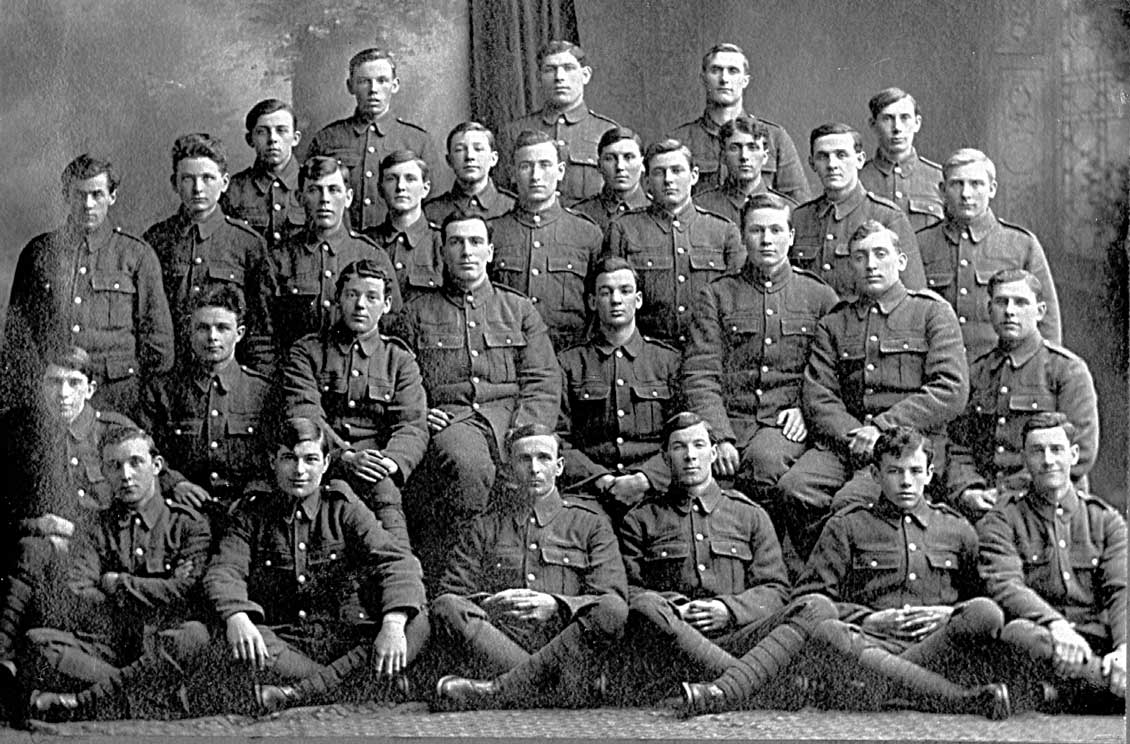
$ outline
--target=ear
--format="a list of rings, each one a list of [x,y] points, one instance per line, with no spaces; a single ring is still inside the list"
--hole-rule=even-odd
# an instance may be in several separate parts
[[[162,455],[158,455],[153,458],[154,471],[158,474],[162,472],[166,469],[166,464],[165,460]]]
[[[856,162],[858,168],[862,168],[866,162],[866,152],[861,150],[854,153]]]
[[[351,95],[355,95],[354,86],[353,81],[351,76],[346,78],[346,86],[347,90]]]
[[[229,187],[230,183],[230,175],[226,172],[222,174],[221,183],[222,183],[221,192],[222,193],[226,192]]]
[[[811,169],[815,172],[816,170],[813,157],[810,154],[807,159],[807,161]]]
[[[246,324],[239,324],[236,329],[235,336],[236,334],[236,344],[237,344],[244,339],[246,332]]]
[[[352,188],[347,188],[345,194],[345,203],[347,207],[351,205],[353,201],[354,193]]]
[[[788,247],[791,248],[793,247],[795,240],[795,232],[796,234],[795,228],[790,228],[789,230]]]
[[[581,72],[582,84],[587,85],[591,81],[592,73],[592,68],[586,65],[581,68]]]
[[[293,137],[294,141],[292,147],[298,145],[301,140],[302,136],[302,132],[296,128],[293,133]]]
[[[499,160],[499,156],[498,151],[492,150],[488,159],[489,167],[490,168],[497,166]]]
[[[386,296],[383,303],[382,316],[387,314],[391,312],[391,296]]]
[[[1073,443],[1070,448],[1071,460],[1071,466],[1073,467],[1078,463],[1080,456],[1080,447],[1078,443]]]
[[[692,187],[698,183],[700,177],[700,173],[699,168],[696,166],[691,169],[691,185]]]
[[[989,199],[995,198],[997,192],[998,182],[994,179],[990,181],[988,192]]]
[[[1036,308],[1037,322],[1043,321],[1046,315],[1047,311],[1047,305],[1046,301],[1042,301],[1037,303]]]
[[[934,477],[935,473],[935,468],[933,463],[930,463],[927,468],[925,481],[925,485],[929,485],[932,481]]]
[[[251,147],[255,147],[254,146],[253,138],[251,132],[246,132],[244,136],[244,140],[247,145]]]
[[[395,94],[399,91],[400,87],[400,81],[398,77],[393,79],[393,80],[390,86],[390,93]]]
[[[555,476],[559,477],[562,475],[564,467],[564,458],[559,456],[555,462]]]
[[[429,195],[431,191],[432,185],[430,180],[423,180],[423,192],[421,198],[421,200],[425,198]]]
[[[908,264],[908,259],[905,253],[900,251],[897,258],[898,268],[900,273],[904,272]]]
[[[96,380],[91,379],[88,383],[88,395],[86,396],[86,400],[90,400],[93,396],[97,388],[98,384]]]
[[[642,291],[638,290],[634,294],[635,300],[635,308],[638,310],[643,307],[644,299]]]
[[[586,307],[590,313],[595,313],[596,309],[596,296],[590,293],[586,293],[585,297],[586,301]]]

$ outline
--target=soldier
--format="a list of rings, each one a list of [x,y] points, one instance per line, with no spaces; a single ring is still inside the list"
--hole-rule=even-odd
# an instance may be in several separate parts
[[[907,263],[897,235],[877,221],[866,220],[853,235],[850,243],[851,261],[862,294],[858,299],[842,301],[818,322],[801,391],[801,409],[814,444],[777,483],[788,517],[786,527],[801,557],[807,556],[821,517],[853,502],[875,500],[878,488],[867,465],[880,433],[896,425],[913,426],[940,439],[948,423],[963,411],[968,399],[968,371],[960,339],[960,329],[951,307],[929,290],[907,290],[898,278]]]
[[[346,88],[356,101],[356,109],[350,117],[332,122],[317,133],[311,142],[307,157],[329,156],[347,168],[349,187],[355,197],[350,206],[348,226],[359,232],[383,223],[386,213],[385,204],[380,197],[378,183],[374,181],[380,161],[392,151],[410,149],[434,169],[438,163],[434,154],[434,145],[426,129],[393,114],[391,110],[392,100],[401,88],[395,61],[389,52],[373,47],[357,52],[350,60]]]
[[[683,411],[664,422],[664,458],[674,483],[662,497],[638,506],[627,514],[620,535],[629,584],[631,629],[635,663],[643,666],[646,686],[659,691],[681,676],[705,674],[719,680],[709,685],[683,683],[684,699],[688,713],[716,712],[737,706],[770,681],[802,646],[816,623],[837,613],[825,597],[809,597],[782,613],[790,589],[779,545],[767,513],[738,491],[721,489],[710,472],[719,452],[710,424],[693,413]]]
[[[643,169],[642,142],[638,134],[626,127],[613,127],[602,135],[597,148],[600,168],[603,180],[603,186],[599,194],[587,198],[574,205],[573,209],[589,217],[605,232],[611,220],[630,210],[646,207],[650,201],[640,182]]]
[[[564,149],[567,166],[559,188],[562,201],[566,207],[601,192],[601,176],[596,145],[605,131],[618,123],[589,109],[584,99],[585,86],[591,81],[592,73],[583,48],[569,41],[555,40],[549,42],[537,52],[537,63],[544,104],[542,109],[511,122],[505,129],[505,141],[501,143],[500,152],[507,159],[517,151],[515,144],[520,133],[527,131],[544,131]],[[516,164],[508,160],[502,170],[514,182],[521,178],[515,169]]]
[[[995,165],[982,151],[966,148],[953,153],[943,165],[944,180],[940,185],[945,201],[946,221],[922,231],[918,236],[928,286],[954,306],[960,320],[968,360],[972,362],[990,350],[996,342],[989,313],[988,281],[993,274],[1005,268],[1025,269],[1037,277],[1042,285],[1047,309],[1039,324],[1040,333],[1052,343],[1061,344],[1060,312],[1054,282],[1043,250],[1036,236],[1024,228],[998,219],[989,205],[997,190]]]
[[[555,349],[562,349],[580,340],[585,329],[584,280],[589,267],[600,253],[602,231],[587,218],[562,207],[557,196],[557,189],[566,171],[564,149],[542,131],[522,131],[515,140],[513,160],[516,173],[518,201],[513,210],[491,222],[495,251],[490,275],[493,282],[523,292],[537,307],[548,327]]]
[[[782,193],[770,188],[763,177],[762,168],[768,155],[769,139],[769,129],[764,123],[747,114],[741,114],[722,125],[719,134],[721,145],[719,160],[725,166],[726,178],[720,186],[696,192],[695,201],[699,206],[717,213],[739,225],[743,207],[753,195],[771,193],[784,199],[792,209],[798,203]]]
[[[660,435],[663,422],[677,410],[680,398],[680,354],[678,348],[640,334],[635,321],[636,312],[646,300],[638,288],[638,275],[626,259],[606,256],[598,261],[587,277],[586,298],[596,320],[596,329],[587,341],[565,350],[557,356],[563,373],[561,415],[557,429],[565,442],[563,480],[569,490],[598,492],[606,511],[616,519],[649,495],[665,492],[670,482],[670,471],[663,459]]]
[[[1072,480],[1080,487],[1094,463],[1099,444],[1099,422],[1096,390],[1086,362],[1069,350],[1040,336],[1039,325],[1047,310],[1041,281],[1024,269],[1002,269],[988,281],[989,315],[998,339],[997,346],[970,365],[970,400],[964,415],[950,425],[951,445],[947,481],[948,501],[973,521],[995,505],[999,492],[1027,489],[1030,479],[1024,465],[1021,429],[1030,418],[1042,412],[1062,411],[1075,428],[1079,459],[1072,469]]]
[[[812,634],[815,647],[823,652],[832,689],[845,688],[844,661],[867,672],[881,684],[851,685],[852,702],[869,705],[904,696],[912,706],[926,711],[980,713],[994,720],[1011,715],[1009,691],[1005,684],[978,684],[995,671],[979,664],[997,643],[1004,621],[1000,607],[981,595],[977,567],[977,537],[969,523],[947,506],[928,503],[923,492],[934,474],[932,441],[912,428],[896,425],[881,433],[871,454],[871,469],[881,488],[881,497],[872,505],[855,504],[839,512],[828,521],[795,591],[822,593],[838,605],[839,618],[822,621]]]
[[[490,219],[506,214],[514,205],[515,199],[511,192],[497,187],[491,175],[499,161],[494,134],[480,122],[466,121],[455,126],[448,135],[446,146],[446,159],[454,174],[455,180],[449,192],[428,199],[424,204],[424,213],[433,224],[440,225],[451,212],[458,211],[468,214],[478,214]]]
[[[400,491],[424,454],[428,440],[426,398],[413,353],[400,339],[379,334],[378,322],[390,305],[384,290],[395,281],[373,261],[363,259],[346,267],[337,278],[337,292],[340,320],[328,333],[304,336],[291,347],[282,370],[288,416],[309,418],[325,424],[335,466],[330,472],[340,472],[389,532],[408,545],[408,535]]]
[[[61,229],[35,237],[21,252],[14,275],[5,328],[5,355],[10,387],[9,402],[34,400],[34,382],[44,367],[43,358],[76,345],[89,351],[92,369],[100,382],[94,403],[113,410],[136,410],[141,380],[168,370],[174,363],[173,329],[157,257],[147,243],[107,223],[108,211],[117,199],[118,176],[113,164],[84,153],[69,164],[62,174],[62,192],[71,213]]]
[[[328,330],[335,322],[336,305],[333,301],[337,275],[340,269],[360,259],[374,260],[392,276],[396,275],[391,260],[370,240],[347,226],[344,220],[345,211],[353,199],[354,191],[346,185],[349,181],[348,169],[330,157],[311,157],[299,170],[299,185],[306,214],[306,228],[285,240],[275,253],[278,290],[274,311],[274,322],[278,348],[284,351],[298,338],[304,335]],[[399,286],[390,287],[391,313],[399,312],[401,305]]]
[[[328,440],[315,421],[298,417],[281,425],[273,458],[274,484],[252,484],[223,538],[203,580],[206,593],[225,625],[226,651],[244,673],[253,677],[258,704],[267,712],[333,693],[350,674],[368,665],[378,674],[394,678],[403,673],[427,639],[428,627],[420,565],[407,546],[382,528],[374,515],[342,480],[322,481],[328,467]]]
[[[822,195],[798,208],[794,214],[796,236],[790,258],[793,264],[817,274],[844,299],[855,297],[863,290],[855,284],[856,277],[851,265],[849,241],[860,225],[867,220],[875,220],[897,234],[901,250],[906,256],[906,267],[903,271],[902,282],[907,289],[922,289],[926,284],[917,244],[906,216],[893,202],[867,191],[859,181],[858,172],[865,158],[860,133],[846,124],[832,123],[819,126],[811,131],[809,163],[820,179],[823,189]]]
[[[941,165],[920,156],[914,146],[914,140],[922,125],[922,118],[918,111],[915,98],[896,86],[881,91],[869,100],[870,125],[879,142],[874,158],[865,163],[859,172],[859,180],[865,189],[894,202],[905,212],[913,229],[919,231],[943,220],[943,202],[937,186],[942,175]]]
[[[761,194],[751,197],[742,208],[741,225],[748,259],[740,274],[719,278],[703,289],[695,303],[684,369],[688,406],[710,423],[719,440],[716,467],[720,476],[735,478],[736,487],[766,509],[779,527],[784,525],[775,490],[778,481],[808,447],[808,430],[800,406],[800,387],[818,321],[837,303],[836,294],[816,276],[790,265],[787,256],[794,237],[790,206],[783,196]]]
[[[722,147],[719,128],[728,121],[744,114],[744,92],[750,82],[748,58],[739,46],[729,43],[714,45],[703,57],[701,79],[706,95],[706,107],[701,117],[681,125],[669,136],[688,145],[702,172],[696,192],[716,187],[725,181],[724,167],[718,158]],[[784,129],[775,123],[750,115],[769,129],[767,156],[762,168],[764,177],[770,186],[799,203],[808,199],[808,187],[799,156],[792,139]]]
[[[178,367],[191,365],[191,317],[194,298],[207,288],[223,284],[238,288],[245,297],[248,336],[245,360],[254,366],[269,369],[274,359],[270,312],[269,306],[275,294],[274,279],[264,239],[244,222],[225,215],[219,205],[219,199],[228,186],[227,159],[222,143],[208,134],[197,133],[178,137],[172,148],[173,173],[171,181],[183,204],[176,214],[151,226],[142,237],[153,246],[161,265],[164,284],[174,324]]]
[[[1032,483],[986,514],[976,525],[980,541],[980,571],[989,594],[999,603],[1010,621],[1001,633],[1009,652],[1008,669],[1021,707],[1036,703],[1045,710],[1125,712],[1126,681],[1127,533],[1125,520],[1111,505],[1074,487],[1070,476],[1080,455],[1074,425],[1060,412],[1041,412],[1026,421],[1022,429],[1023,457]]]
[[[221,202],[224,213],[244,220],[264,237],[270,252],[291,232],[301,229],[305,220],[298,184],[299,163],[293,152],[301,139],[294,111],[290,104],[277,99],[266,99],[253,106],[245,118],[245,142],[255,150],[254,164],[233,176]]]
[[[698,178],[698,170],[688,148],[673,139],[647,146],[644,161],[653,201],[647,208],[629,212],[611,223],[604,238],[603,253],[627,258],[639,274],[641,290],[649,300],[638,320],[643,333],[682,344],[687,343],[691,303],[702,287],[725,272],[737,272],[744,263],[745,257],[738,229],[733,223],[694,204],[690,193]]]
[[[624,568],[612,528],[601,513],[585,503],[561,498],[555,483],[563,468],[559,440],[549,426],[535,422],[516,428],[507,435],[508,460],[517,491],[511,499],[477,518],[459,540],[440,584],[440,595],[431,603],[439,642],[471,675],[490,678],[484,681],[448,675],[437,681],[436,706],[447,709],[517,707],[587,703],[601,684],[600,663],[621,635],[627,614]]]

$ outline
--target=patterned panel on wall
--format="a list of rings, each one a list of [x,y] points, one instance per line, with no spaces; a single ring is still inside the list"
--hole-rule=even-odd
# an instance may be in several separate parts
[[[995,116],[992,155],[998,169],[998,180],[1003,186],[994,205],[994,211],[1040,232],[1038,226],[1033,224],[1043,211],[1040,205],[1051,198],[1047,176],[1046,118],[1047,76],[1045,70],[1035,67],[1024,69],[998,69],[998,87],[1001,103]]]

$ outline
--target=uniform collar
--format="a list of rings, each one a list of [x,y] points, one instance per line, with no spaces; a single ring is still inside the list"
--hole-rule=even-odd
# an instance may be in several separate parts
[[[479,194],[472,194],[465,192],[457,179],[451,188],[451,195],[454,201],[461,201],[484,208],[494,208],[503,197],[492,180],[488,175],[485,186]]]
[[[539,526],[543,528],[548,525],[561,510],[565,506],[557,489],[555,487],[551,492],[535,500],[532,508],[533,514]]]
[[[1012,348],[1008,348],[998,343],[997,350],[1001,362],[1008,358],[1013,369],[1019,369],[1034,357],[1043,346],[1043,339],[1038,331],[1021,341]]]
[[[116,229],[111,227],[107,218],[97,229],[89,233],[82,229],[74,226],[68,221],[64,228],[64,232],[73,238],[74,243],[87,243],[92,254],[107,245]]]
[[[333,233],[327,238],[319,238],[315,232],[309,228],[306,229],[305,250],[309,253],[315,253],[322,244],[328,245],[330,254],[336,254],[340,246],[348,239],[352,237],[351,231],[347,228],[343,218],[343,221]]]
[[[319,508],[322,488],[319,486],[311,495],[299,502],[295,502],[293,498],[286,496],[283,497],[284,503],[288,503],[290,507],[287,512],[284,518],[287,523],[292,523],[297,517],[300,511],[306,521],[313,521],[317,514]]]
[[[961,222],[951,219],[947,219],[944,229],[946,235],[952,243],[956,244],[960,243],[963,233],[967,231],[971,242],[978,243],[992,230],[997,221],[991,207],[981,215],[967,223]]]
[[[218,372],[200,367],[196,367],[195,381],[197,386],[202,392],[206,392],[211,384],[215,379],[221,392],[226,393],[232,390],[243,370],[234,358],[227,361]]]
[[[906,160],[900,163],[894,162],[887,158],[881,149],[877,149],[872,160],[876,168],[886,175],[890,175],[895,168],[899,167],[903,174],[909,177],[914,171],[920,162],[916,151],[913,147],[910,154]]]
[[[404,230],[398,230],[393,226],[390,214],[377,230],[378,236],[382,244],[391,244],[401,235],[405,236],[409,249],[425,244],[431,236],[431,225],[422,211],[420,217]]]
[[[733,206],[740,211],[750,196],[767,193],[768,188],[764,178],[759,179],[758,183],[753,192],[748,195],[742,190],[739,183],[735,180],[728,178],[720,189],[721,192]]]
[[[673,229],[678,232],[685,232],[695,219],[696,211],[692,200],[674,214],[654,201],[649,205],[648,210],[657,224],[664,233],[669,233]]]
[[[158,486],[154,483],[155,492],[152,497],[138,508],[130,508],[118,502],[115,503],[116,516],[119,524],[125,526],[134,515],[139,516],[143,524],[150,530],[156,526],[164,513],[168,511],[168,507],[161,495]]]
[[[609,356],[615,352],[617,348],[622,348],[627,356],[631,359],[635,358],[642,352],[644,345],[644,341],[642,336],[637,328],[625,344],[621,347],[615,346],[605,338],[605,336],[598,330],[594,333],[593,340],[593,346],[605,357]]]
[[[1033,506],[1042,515],[1050,517],[1056,508],[1062,508],[1064,515],[1071,515],[1079,505],[1079,497],[1074,486],[1069,484],[1068,491],[1057,503],[1053,497],[1043,495],[1032,490],[1027,492]]]
[[[275,182],[281,183],[285,190],[294,192],[297,188],[297,180],[299,168],[296,157],[292,154],[291,158],[279,174],[275,174],[256,161],[254,168],[252,181],[260,194],[266,194]]]
[[[874,299],[861,294],[855,302],[856,313],[860,319],[864,318],[872,305],[877,305],[882,314],[889,315],[903,300],[909,294],[900,279],[878,298]]]
[[[699,122],[703,129],[710,135],[714,137],[718,137],[720,133],[721,125],[717,124],[709,114],[709,108],[704,110]],[[738,116],[744,116],[748,114],[743,110]],[[756,116],[751,115],[756,121]]]
[[[591,113],[582,97],[574,106],[567,110],[563,111],[551,108],[547,106],[542,109],[540,113],[540,117],[542,122],[547,125],[553,125],[559,118],[564,117],[566,121],[569,125],[575,125],[580,121],[589,117]]]
[[[494,293],[494,287],[489,278],[473,290],[469,292],[460,287],[457,283],[445,277],[443,291],[453,303],[462,308],[470,296],[473,305],[482,306]]]
[[[358,136],[364,133],[370,126],[374,127],[377,134],[383,136],[386,132],[388,128],[388,122],[394,118],[391,113],[391,109],[387,110],[386,113],[378,118],[373,118],[361,113],[359,109],[355,109],[354,114],[350,117],[349,122],[353,130]]]
[[[340,352],[347,357],[355,344],[365,358],[371,358],[376,350],[383,346],[383,340],[379,332],[375,332],[364,338],[359,338],[340,321],[332,330],[333,340]]]
[[[209,216],[203,222],[197,223],[192,220],[187,210],[182,206],[177,214],[177,228],[182,236],[190,234],[194,225],[198,227],[200,240],[208,240],[224,222],[224,215],[221,208],[217,205]]]
[[[834,211],[835,219],[841,221],[864,203],[866,196],[866,191],[860,182],[842,202],[834,203],[825,195],[821,197],[822,203],[817,209],[818,215],[822,218],[826,217],[829,211]]]
[[[69,434],[74,440],[81,441],[88,438],[96,420],[100,419],[101,414],[87,401],[81,413],[66,427]]]
[[[786,261],[774,271],[767,275],[758,268],[748,260],[743,269],[743,276],[753,284],[757,290],[766,293],[772,293],[780,291],[785,287],[794,274],[790,263]]]
[[[562,216],[563,210],[559,198],[554,198],[553,203],[545,209],[539,212],[531,212],[516,204],[512,212],[516,220],[524,226],[533,228],[544,227],[554,222]]]
[[[637,185],[623,197],[618,193],[611,190],[606,187],[602,189],[599,198],[600,204],[609,215],[616,212],[622,204],[632,209],[646,207],[650,202],[641,185]]]
[[[668,493],[670,502],[677,510],[684,514],[688,512],[693,504],[698,504],[704,514],[710,514],[722,500],[724,495],[718,483],[712,478],[701,494],[691,497],[685,489],[678,485],[673,485]]]
[[[928,529],[932,512],[931,506],[924,498],[914,510],[906,512],[898,508],[884,497],[880,495],[874,503],[873,512],[877,515],[890,521],[896,521],[906,516],[910,516],[922,529]]]

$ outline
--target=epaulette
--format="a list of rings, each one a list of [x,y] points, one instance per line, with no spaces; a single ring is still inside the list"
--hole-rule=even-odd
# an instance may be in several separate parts
[[[854,502],[832,513],[831,518],[842,518],[859,511],[872,511],[874,506],[873,502]]]
[[[694,195],[696,199],[722,191],[723,191],[723,187],[720,185],[715,185]]]
[[[171,499],[165,499],[166,506],[172,511],[177,511],[185,513],[194,518],[204,519],[204,515],[198,510],[190,504],[184,503]]]
[[[693,205],[696,211],[701,214],[716,218],[730,224],[735,224],[729,218],[719,213],[702,207],[692,202]]]
[[[901,210],[896,203],[886,198],[868,190],[865,190],[865,196],[876,203],[896,211]]]
[[[430,230],[438,232],[441,228],[441,225],[434,222],[430,220],[426,220],[428,226]]]
[[[739,490],[733,489],[722,489],[722,493],[727,497],[733,500],[750,505],[758,505],[752,499]]]
[[[248,483],[245,487],[241,496],[232,504],[230,512],[234,514],[239,511],[244,511],[254,508],[262,508],[272,502],[273,488],[264,480],[256,480]]]
[[[254,236],[259,240],[263,240],[262,235],[251,227],[247,221],[224,214],[223,216],[226,222],[231,225]]]
[[[148,243],[142,238],[124,230],[119,226],[114,226],[113,232],[123,237],[131,239],[141,244],[148,245]]]
[[[798,210],[815,204],[820,201],[825,197],[821,193],[821,195],[800,204],[797,208]]]
[[[351,229],[349,231],[350,236],[354,238],[370,244],[375,248],[381,248],[381,246],[372,238],[364,234]]]
[[[400,117],[396,117],[396,121],[403,125],[416,129],[423,133],[427,133],[427,131],[424,127],[413,122],[408,121]]]
[[[942,512],[960,519],[965,520],[966,518],[962,513],[947,503],[943,502],[926,502],[933,508],[938,511]]]
[[[928,166],[933,169],[939,170],[939,171],[943,170],[943,166],[939,163],[919,155],[918,158],[922,163]]]
[[[1095,495],[1078,490],[1076,490],[1077,496],[1087,503],[1093,503],[1101,507],[1102,509],[1121,514],[1118,509],[1100,497]]]
[[[1001,219],[998,216],[997,221],[1004,227],[1010,228],[1019,231],[1032,238],[1038,240],[1037,236],[1029,229],[1025,227],[1012,222]]]
[[[681,353],[681,349],[673,345],[667,340],[656,338],[641,334],[642,337],[645,342],[664,348],[668,349],[677,353]]]
[[[94,415],[95,419],[108,426],[113,426],[136,427],[135,423],[125,415],[110,411],[103,411],[95,410]]]
[[[240,368],[246,375],[266,381],[270,381],[271,377],[254,368],[241,364]]]
[[[614,126],[619,126],[618,122],[605,115],[596,112],[591,109],[588,109],[590,116],[606,121],[610,123]]]
[[[571,493],[568,497],[563,497],[561,503],[563,508],[576,509],[580,509],[586,511],[595,515],[607,518],[606,514],[598,502],[590,498],[581,497]]]
[[[390,335],[380,334],[381,339],[387,344],[401,348],[408,353],[410,357],[415,358],[415,351],[410,347],[406,341],[395,335]]]
[[[756,120],[770,128],[775,128],[779,129],[784,130],[783,126],[777,123],[767,119],[763,118],[758,115],[753,115]]]
[[[524,299],[529,299],[528,295],[516,289],[500,283],[493,283],[493,288],[497,291],[508,293],[512,294]]]
[[[1077,361],[1086,364],[1085,360],[1077,354],[1069,349],[1046,338],[1042,340],[1044,345],[1048,350],[1065,357],[1073,361]]]
[[[495,187],[496,191],[501,194],[509,197],[516,200],[517,198],[517,194],[509,189],[496,184]]]
[[[839,310],[849,307],[853,304],[854,298],[841,298],[829,309],[828,314],[830,314]]]
[[[336,497],[341,498],[350,503],[360,501],[352,488],[344,480],[338,479],[332,479],[322,487],[323,494],[327,497]]]
[[[771,187],[767,187],[767,192],[772,194],[784,200],[795,207],[800,205],[799,204],[796,199]]]
[[[947,302],[945,299],[932,290],[923,288],[921,289],[907,289],[908,295],[930,299],[934,301],[945,303]]]
[[[582,212],[577,211],[571,207],[562,207],[564,212],[572,216],[588,222],[599,229],[599,227],[595,221],[588,215]]]
[[[822,284],[827,285],[827,282],[818,274],[807,269],[801,268],[794,265],[791,267],[794,275],[801,275],[809,279],[814,280]]]
[[[651,208],[651,204],[642,206],[631,208],[622,214],[621,217],[625,216],[630,215],[645,213]]]

